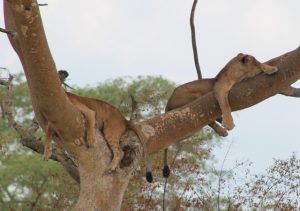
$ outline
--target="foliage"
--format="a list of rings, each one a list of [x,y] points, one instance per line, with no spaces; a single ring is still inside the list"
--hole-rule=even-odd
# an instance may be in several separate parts
[[[263,210],[299,210],[299,195],[300,161],[294,153],[288,160],[275,160],[273,164],[265,174],[251,176],[246,168],[245,184],[241,184],[234,170],[241,167],[247,167],[247,163],[238,163],[230,170],[214,168],[214,159],[211,152],[215,144],[219,143],[219,137],[213,132],[205,128],[186,140],[169,147],[169,158],[172,172],[167,184],[166,200],[167,210],[217,210],[218,206],[222,210],[240,210],[244,209]],[[2,117],[0,121],[0,210],[64,210],[72,207],[78,197],[79,187],[67,174],[59,164],[53,161],[46,162],[42,161],[41,156],[32,152],[24,147],[20,146],[16,133],[11,129],[7,127],[7,121]],[[101,99],[114,105],[120,109],[127,118],[130,116],[131,108],[130,94],[134,96],[138,103],[140,119],[148,118],[164,112],[164,107],[168,98],[175,87],[174,83],[160,77],[153,77],[147,76],[134,79],[127,77],[110,80],[100,83],[95,87],[76,88],[75,92],[81,95]],[[121,210],[161,210],[165,180],[162,176],[162,153],[158,153],[152,156],[154,183],[150,184],[145,181],[144,172],[137,168],[125,194]],[[29,124],[33,115],[27,88],[22,74],[15,76],[14,89],[14,110],[18,121],[25,126]],[[4,90],[0,85],[0,102],[2,102]],[[41,137],[41,131],[36,136]]]
[[[78,196],[78,186],[63,170],[61,166],[52,161],[46,162],[41,160],[41,156],[34,154],[19,154],[16,152],[12,152],[0,157],[0,176],[1,180],[0,185],[0,210],[62,210],[63,208],[72,206]]]
[[[212,172],[206,164],[206,160],[211,158],[210,151],[213,146],[213,140],[214,136],[207,136],[203,135],[203,132],[199,132],[187,140],[171,146],[169,149],[169,158],[172,172],[168,180],[167,195],[168,209],[173,210],[181,210],[178,208],[184,208],[183,210],[190,208],[196,208],[197,203],[201,204],[203,200],[199,195],[202,195],[197,191],[204,189],[208,189],[210,186],[210,180],[205,180]],[[132,180],[136,182],[130,184],[125,195],[122,206],[122,210],[130,210],[133,208],[136,210],[158,210],[162,209],[162,197],[165,180],[162,176],[163,157],[162,157],[163,153],[159,153],[152,156],[153,162],[153,171],[155,180],[153,184],[146,183],[144,179],[138,179],[143,177],[143,173],[137,174],[135,176]]]
[[[176,84],[165,79],[160,76],[156,77],[150,76],[140,76],[135,79],[128,77],[119,78],[112,80],[108,80],[103,83],[99,83],[96,87],[77,88],[76,93],[83,96],[91,97],[103,100],[117,107],[126,117],[130,117],[131,107],[131,100],[130,95],[134,96],[135,100],[138,102],[138,106],[141,112],[139,118],[147,118],[164,112],[164,108],[168,98],[171,94]]]
[[[1,147],[0,152],[0,210],[62,210],[73,205],[78,195],[79,187],[62,168],[58,163],[52,161],[46,162],[42,160],[41,156],[21,146],[18,140],[18,136],[13,129],[8,128],[6,119],[1,114],[0,123],[0,143]],[[14,75],[13,103],[14,113],[18,121],[25,127],[29,125],[33,116],[31,104],[29,95],[27,85],[22,74]],[[0,85],[0,103],[3,99],[4,87]],[[36,134],[41,137],[41,131]]]
[[[258,175],[254,175],[248,179],[244,185],[236,189],[236,193],[234,197],[236,201],[237,206],[245,207],[257,210],[300,210],[300,200],[299,202],[300,194],[300,160],[294,152],[287,160],[275,159],[272,165],[267,170],[266,174]]]
[[[0,119],[1,143],[0,165],[1,174],[0,187],[0,210],[5,210],[10,209],[14,210],[23,209],[47,210],[53,208],[60,210],[70,207],[76,200],[78,193],[78,185],[63,171],[61,166],[55,162],[46,162],[41,161],[41,156],[36,154],[25,148],[20,146],[17,135],[13,129],[7,127],[7,122],[4,117]],[[139,102],[139,106],[144,109],[147,108],[147,112],[142,111],[141,113],[151,116],[162,111],[168,96],[174,88],[174,84],[160,77],[140,77],[137,79],[132,79],[128,78],[122,78],[108,81],[100,84],[94,88],[89,87],[81,89],[77,88],[77,93],[82,95],[101,99],[115,105],[121,109],[126,116],[129,116],[131,109],[131,105],[129,93],[133,95]],[[29,124],[33,116],[28,89],[26,83],[22,74],[15,76],[13,93],[14,113],[18,121],[25,126]],[[3,99],[4,87],[0,86],[0,103]],[[151,101],[146,101],[147,97],[152,93]],[[38,136],[42,136],[39,132]]]

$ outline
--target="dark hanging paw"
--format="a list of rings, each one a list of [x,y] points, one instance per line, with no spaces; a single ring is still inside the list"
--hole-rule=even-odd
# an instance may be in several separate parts
[[[168,178],[170,174],[170,169],[168,165],[164,165],[163,172],[163,177]]]
[[[146,171],[146,178],[147,182],[152,183],[153,181],[153,179],[152,172],[148,171],[147,173]]]

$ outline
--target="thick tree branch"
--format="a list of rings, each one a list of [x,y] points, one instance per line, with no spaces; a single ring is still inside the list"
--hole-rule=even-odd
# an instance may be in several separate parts
[[[125,155],[121,164],[122,168],[108,175],[106,169],[111,159],[111,153],[100,133],[95,134],[97,140],[94,147],[87,149],[75,145],[78,140],[82,143],[85,132],[84,118],[68,99],[61,85],[56,71],[56,67],[50,52],[43,27],[38,4],[36,0],[4,0],[5,23],[7,30],[17,32],[17,37],[8,36],[23,65],[31,96],[33,106],[38,122],[44,130],[48,121],[58,135],[55,139],[67,152],[75,154],[80,176],[80,197],[74,210],[119,210],[124,192],[132,173],[133,168],[142,156],[141,144],[134,132],[126,132],[123,136],[121,142]],[[140,123],[139,127],[148,139],[147,146],[149,152],[154,153],[194,133],[221,115],[218,103],[211,92],[183,107]],[[230,93],[229,99],[232,110],[237,110],[249,107],[279,92],[300,78],[300,48],[288,54],[278,66],[279,72],[271,76],[261,75],[236,85]],[[69,160],[61,160],[61,162],[73,177],[78,176],[76,167],[67,169]],[[64,152],[57,154],[57,161]],[[111,203],[111,198],[114,198],[114,203]]]
[[[28,83],[32,102],[36,117],[41,127],[45,129],[47,122],[50,122],[53,127],[60,138],[60,140],[64,140],[63,144],[69,143],[68,147],[77,147],[72,143],[83,143],[84,131],[85,128],[83,116],[73,105],[68,99],[64,91],[61,86],[56,70],[55,64],[49,49],[43,27],[38,5],[36,0],[16,0],[12,1],[8,0],[4,0],[5,22],[7,30],[13,31],[17,31],[17,36],[13,38],[9,37],[11,43],[18,55],[22,63]],[[68,132],[72,129],[72,133]]]
[[[147,144],[148,149],[150,153],[156,152],[191,135],[215,119],[221,116],[221,112],[212,91],[204,96],[185,106],[145,121],[141,123],[141,128],[149,137]],[[231,107],[233,111],[244,109],[254,105],[280,92],[296,81],[300,78],[300,48],[297,49],[274,59],[268,62],[278,63],[279,72],[271,76],[262,74],[244,81],[236,85],[229,94],[229,99]]]

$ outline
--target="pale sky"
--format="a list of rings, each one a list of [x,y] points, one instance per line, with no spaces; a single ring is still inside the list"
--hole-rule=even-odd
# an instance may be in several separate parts
[[[47,0],[39,3],[49,3],[47,7],[40,7],[49,44],[58,69],[67,69],[70,74],[70,83],[82,86],[89,84],[94,85],[105,80],[123,76],[154,75],[161,75],[179,84],[188,82],[197,78],[194,66],[190,37],[189,18],[192,0],[154,0],[150,1],[132,0],[91,0],[87,1],[61,0]],[[300,0],[254,0],[250,1],[236,0],[199,0],[195,16],[199,58],[204,77],[214,77],[229,60],[240,52],[253,55],[260,61],[265,61],[294,49],[300,45]],[[300,151],[300,137],[298,120],[300,116],[300,100],[281,96],[275,96],[253,107],[233,114],[236,127],[223,142],[228,144],[231,140],[235,140],[225,166],[230,168],[236,160],[249,160],[254,161],[254,168],[259,171],[271,164],[273,158],[287,158],[291,153]],[[0,65],[8,68],[13,72],[18,72],[22,70],[19,60],[8,42],[6,36],[2,34],[0,38]],[[227,149],[225,144],[221,150],[215,150],[218,158],[223,158]],[[0,25],[4,27],[2,15]],[[3,9],[1,3],[0,11],[3,15]]]

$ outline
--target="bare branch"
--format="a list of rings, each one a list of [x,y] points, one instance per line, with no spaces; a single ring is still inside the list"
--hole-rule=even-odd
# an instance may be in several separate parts
[[[15,130],[20,136],[20,143],[24,146],[40,154],[44,154],[44,145],[41,140],[35,137],[34,133],[38,130],[39,126],[35,118],[32,121],[31,125],[27,130],[21,125],[15,121],[13,113],[12,92],[12,84],[13,76],[9,75],[9,79],[5,80],[0,80],[0,84],[7,87],[3,100],[1,103],[2,115],[8,119],[9,126],[15,129]],[[78,171],[77,166],[73,160],[70,157],[62,148],[56,147],[53,151],[52,155],[50,159],[60,162],[72,177],[79,183],[80,180]]]
[[[42,3],[44,4],[37,4],[40,6],[48,6],[48,4],[46,3]]]
[[[15,37],[17,34],[17,32],[12,31],[1,28],[0,27],[0,32],[5,33],[13,37]]]
[[[6,116],[8,120],[9,126],[13,128],[22,136],[26,136],[25,133],[26,133],[23,127],[17,123],[14,119],[12,108],[12,84],[13,76],[9,74],[9,78],[6,82],[2,81],[1,85],[5,85],[7,88],[6,93],[5,91],[4,97],[2,103],[3,112],[4,116]]]
[[[191,36],[192,40],[192,44],[194,59],[194,61],[197,73],[198,79],[202,79],[202,76],[199,62],[198,57],[197,47],[195,31],[194,20],[194,15],[196,7],[198,0],[194,0],[193,5],[191,10],[190,19]]]
[[[4,113],[3,102],[1,100],[0,104],[1,112],[1,116],[3,120],[5,117]]]
[[[73,90],[76,90],[70,86],[65,82],[67,77],[69,76],[69,73],[65,70],[59,70],[58,73],[61,84],[64,85],[66,91],[67,88],[69,88]]]
[[[30,126],[27,131],[28,131],[28,133],[32,135],[39,129],[39,125],[35,117],[34,119],[33,117],[32,122]]]
[[[130,117],[130,121],[136,120],[138,117],[138,111],[139,113],[138,108],[138,103],[135,99],[133,95],[130,95],[132,103],[131,105],[132,105],[131,115]]]

